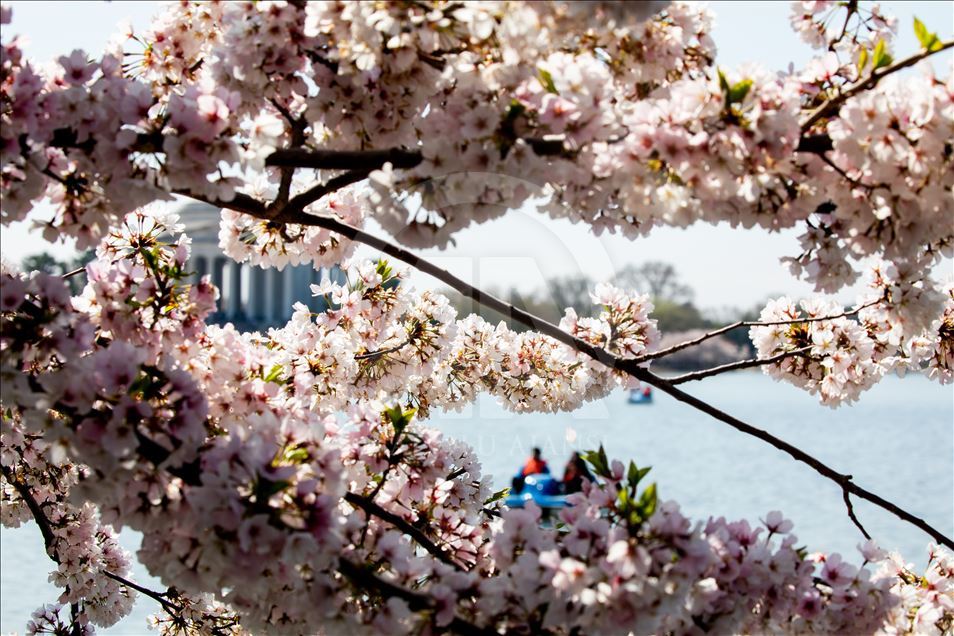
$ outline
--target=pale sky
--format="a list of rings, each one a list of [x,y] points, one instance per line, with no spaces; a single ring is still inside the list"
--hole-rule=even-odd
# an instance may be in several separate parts
[[[618,236],[596,237],[582,226],[521,210],[456,234],[456,245],[446,250],[423,250],[421,254],[443,265],[462,278],[482,287],[505,288],[515,286],[525,291],[540,287],[546,277],[582,273],[605,279],[625,264],[659,260],[674,263],[685,282],[695,289],[697,305],[710,308],[749,307],[772,295],[787,294],[801,298],[812,293],[810,285],[794,280],[778,259],[782,256],[797,254],[796,231],[772,234],[759,230],[734,230],[725,226],[698,225],[685,230],[663,228],[633,242]],[[157,2],[34,2],[13,2],[13,23],[4,27],[5,40],[9,32],[27,36],[26,55],[46,62],[79,47],[93,54],[100,51],[124,19],[138,29],[144,28],[157,7]],[[729,67],[753,60],[772,70],[784,69],[791,63],[799,66],[812,56],[812,50],[800,41],[788,24],[789,2],[712,2],[718,20],[713,35],[718,48],[718,65]],[[912,27],[914,14],[944,38],[950,38],[954,29],[954,2],[882,2],[882,7],[899,18],[899,36],[895,47],[900,56],[917,49]],[[3,258],[16,263],[26,255],[46,250],[66,257],[73,251],[67,246],[52,247],[31,233],[26,223],[1,230],[0,247]],[[948,52],[934,62],[939,72],[950,71],[952,58]],[[937,273],[944,280],[954,275],[954,270],[948,260]],[[427,277],[414,276],[414,284],[421,287],[434,285]],[[855,289],[838,296],[846,304],[854,301]]]

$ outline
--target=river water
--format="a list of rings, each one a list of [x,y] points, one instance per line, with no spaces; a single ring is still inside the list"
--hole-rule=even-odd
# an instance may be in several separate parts
[[[794,521],[799,542],[814,550],[837,551],[858,562],[855,546],[863,538],[847,517],[839,488],[787,455],[657,392],[652,405],[629,405],[621,391],[570,414],[509,414],[487,398],[460,413],[450,413],[434,419],[435,426],[470,443],[499,488],[506,486],[533,446],[540,446],[553,471],[559,474],[571,451],[594,448],[603,443],[609,456],[654,467],[648,478],[657,482],[661,498],[679,501],[685,513],[697,519],[710,515],[755,519],[777,508]],[[833,410],[819,405],[815,399],[790,385],[777,383],[757,372],[738,372],[682,387],[719,408],[802,448],[841,472],[852,474],[856,482],[928,521],[949,536],[954,535],[954,390],[912,374],[903,379],[888,377],[864,395],[856,405]],[[50,568],[37,528],[33,525],[0,533],[0,633],[22,632],[31,611],[58,595],[45,578]],[[883,547],[898,551],[919,568],[925,563],[929,536],[866,502],[856,500],[853,505],[862,523]],[[103,634],[146,634],[145,617],[155,610],[149,599],[139,601],[132,615]],[[136,550],[137,536],[125,531],[120,539],[127,549]],[[140,567],[135,576],[161,589]]]

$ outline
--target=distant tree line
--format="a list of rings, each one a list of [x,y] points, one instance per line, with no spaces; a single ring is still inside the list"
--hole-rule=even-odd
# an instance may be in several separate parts
[[[705,315],[694,303],[694,290],[682,281],[675,267],[669,263],[649,260],[643,264],[626,264],[610,281],[625,289],[634,289],[651,297],[654,304],[653,315],[663,336],[662,346],[668,346],[723,325],[726,321],[758,319],[758,309],[731,311],[715,320]],[[555,323],[562,318],[564,308],[572,307],[582,316],[591,315],[595,309],[589,295],[596,282],[581,273],[548,279],[544,287],[526,294],[512,288],[507,290],[491,289],[493,293],[516,307]],[[755,352],[746,329],[736,329],[705,344],[666,358],[667,366],[675,370],[690,370],[750,357]],[[21,263],[24,271],[38,270],[53,275],[65,275],[84,266],[96,256],[92,249],[68,259],[60,259],[47,252],[26,256]],[[452,289],[444,289],[440,292],[448,296],[460,315],[476,313],[492,322],[505,321],[513,330],[524,331],[525,327],[506,316],[481,306]],[[85,284],[85,276],[79,275],[68,278],[73,294],[79,293]]]
[[[21,262],[21,269],[28,272],[36,270],[53,275],[64,276],[86,266],[95,256],[95,250],[87,250],[68,259],[60,259],[47,252],[43,252],[26,256]],[[73,275],[68,278],[68,283],[73,294],[78,294],[86,284],[86,278],[82,275]]]
[[[648,261],[643,264],[627,264],[611,279],[612,283],[625,289],[634,289],[651,297],[655,308],[652,315],[657,321],[666,346],[723,325],[725,320],[755,320],[758,316],[758,309],[731,311],[715,320],[708,316],[695,305],[693,289],[682,281],[675,267],[669,263],[658,261]],[[514,289],[491,289],[493,293],[516,307],[555,323],[563,317],[563,308],[573,307],[582,316],[591,315],[595,309],[589,295],[596,281],[582,274],[550,278],[543,287],[527,294]],[[675,370],[700,368],[705,365],[719,364],[750,356],[754,351],[746,329],[738,329],[710,341],[712,346],[696,347],[682,356],[667,358],[667,365]],[[477,305],[473,301],[450,289],[440,290],[449,297],[460,315],[476,313],[493,322],[503,320],[516,330],[526,329],[509,317]]]

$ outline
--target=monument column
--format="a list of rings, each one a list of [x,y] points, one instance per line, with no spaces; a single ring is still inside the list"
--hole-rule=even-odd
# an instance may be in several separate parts
[[[283,313],[283,319],[290,317],[293,311],[292,306],[297,299],[296,279],[297,267],[287,266],[283,272],[284,277],[283,294],[283,305],[282,309]]]
[[[212,282],[219,290],[220,295],[216,313],[220,317],[227,311],[228,294],[224,285],[226,258],[219,256],[213,258],[212,275]]]
[[[227,319],[234,320],[240,316],[241,308],[241,265],[234,261],[229,260],[224,266],[226,271],[226,286],[227,292],[225,296],[223,304]]]
[[[194,254],[190,262],[189,270],[193,272],[190,278],[190,282],[194,284],[199,282],[203,276],[209,273],[208,259],[205,254]]]
[[[268,271],[268,277],[271,288],[269,302],[270,307],[269,318],[269,322],[276,324],[282,321],[284,310],[283,306],[284,294],[284,277],[283,272],[276,269],[272,269]]]
[[[250,267],[250,276],[249,297],[247,309],[247,314],[251,320],[257,323],[262,323],[268,321],[270,309],[269,296],[269,289],[267,285],[267,270],[260,267]]]

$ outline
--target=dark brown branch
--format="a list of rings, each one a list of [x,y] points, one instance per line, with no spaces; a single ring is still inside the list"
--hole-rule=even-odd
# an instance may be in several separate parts
[[[796,460],[807,464],[824,477],[838,484],[844,491],[871,502],[901,519],[917,527],[948,548],[954,549],[954,541],[926,522],[889,501],[859,486],[852,481],[850,475],[839,473],[813,456],[763,430],[743,422],[669,384],[665,380],[646,371],[645,376],[639,379],[646,381],[678,400],[708,414],[742,432],[757,438],[788,454]]]
[[[390,163],[395,169],[408,169],[416,167],[424,160],[419,150],[396,148],[373,150],[312,150],[300,148],[278,149],[265,159],[265,166],[342,170],[364,170],[369,172],[383,167],[386,163]],[[572,154],[572,149],[568,148],[564,136],[555,135],[542,137],[528,137],[522,138],[538,156],[555,156]]]
[[[436,609],[432,600],[425,594],[409,590],[394,584],[379,577],[370,570],[345,558],[340,558],[338,562],[339,572],[346,578],[356,584],[359,589],[373,591],[386,598],[394,597],[405,601],[411,611],[416,612]],[[464,636],[497,636],[498,632],[492,629],[482,628],[455,615],[445,629],[449,631]]]
[[[796,151],[800,152],[816,154],[822,154],[833,149],[833,143],[830,137],[824,134],[818,134],[816,135],[803,135],[800,139]]]
[[[266,220],[271,220],[269,211],[266,205],[251,196],[241,193],[236,193],[232,199],[227,201],[218,199],[213,199],[184,190],[175,190],[173,193],[200,201],[216,207],[229,209],[241,212]]]
[[[358,361],[371,360],[399,351],[410,343],[412,339],[408,338],[399,344],[389,348],[370,352],[363,354],[355,355],[354,359]]]
[[[292,148],[300,148],[305,142],[308,123],[303,117],[296,117],[274,98],[269,100],[287,122],[290,135]],[[280,168],[280,181],[277,196],[272,206],[276,207],[283,206],[288,202],[295,170],[294,166],[285,166]]]
[[[326,228],[348,238],[365,244],[412,266],[444,283],[476,302],[575,349],[608,367],[622,371],[723,422],[742,432],[760,439],[811,467],[818,473],[859,497],[875,504],[927,533],[937,542],[954,550],[954,541],[923,520],[885,499],[857,485],[813,456],[763,430],[743,422],[701,400],[682,391],[663,378],[641,367],[639,360],[623,360],[564,331],[552,323],[509,304],[471,285],[402,247],[332,218],[301,213],[288,222]],[[224,206],[244,212],[248,210],[228,204]]]
[[[842,491],[843,493],[843,499],[847,509],[847,513],[850,519],[866,539],[871,540],[871,535],[866,530],[857,517],[850,499],[849,490],[843,487]],[[846,479],[850,480],[852,476],[847,474]]]
[[[144,587],[126,579],[109,571],[103,570],[102,574],[116,581],[125,587],[130,588],[142,594],[151,598],[161,604],[164,610],[171,615],[176,616],[181,612],[182,608],[168,600],[167,593],[161,593]]]
[[[17,479],[12,470],[6,466],[0,466],[3,474],[7,481],[12,485],[29,509],[41,532],[48,555],[54,562],[59,563],[59,558],[56,552],[55,545],[57,540],[50,524],[49,520],[27,485]],[[164,594],[148,589],[107,570],[101,570],[103,575],[116,581],[125,586],[152,598],[161,604],[164,610],[173,615],[182,609],[168,600]]]
[[[881,188],[890,189],[885,183],[877,184],[866,184],[848,175],[847,172],[840,167],[826,154],[820,154],[819,158],[845,180],[855,187],[861,188],[865,190],[870,194],[875,188]]]
[[[420,164],[423,158],[419,151],[391,148],[391,149],[354,151],[332,150],[284,149],[277,150],[265,159],[266,166],[342,170],[365,170],[369,171],[379,169],[387,163],[398,169],[410,169]]]
[[[48,519],[39,504],[33,496],[28,487],[17,479],[13,471],[8,466],[0,466],[0,469],[6,479],[14,488],[27,505],[39,528],[48,554],[53,561],[59,562],[55,549],[56,538],[53,532]]]
[[[283,207],[279,208],[275,221],[282,222],[286,218],[292,218],[303,211],[305,207],[329,194],[347,186],[364,180],[370,174],[370,170],[351,170],[330,179],[323,184],[319,184],[295,196]]]
[[[463,566],[458,563],[440,547],[435,544],[422,530],[414,526],[399,516],[385,509],[371,499],[349,492],[344,495],[344,500],[368,514],[375,516],[397,528],[409,536],[428,552],[443,562],[460,570],[464,570]],[[139,446],[137,450],[140,455],[157,466],[163,463],[170,456],[170,451],[166,449],[154,441],[140,434],[138,436]],[[168,467],[167,470],[187,483],[193,485],[201,483],[201,470],[197,461],[177,467]]]
[[[397,528],[409,536],[430,554],[439,560],[461,571],[465,572],[466,568],[457,562],[442,548],[434,543],[421,529],[414,526],[401,517],[387,510],[372,500],[363,496],[348,492],[344,497],[345,501],[362,510],[367,514],[375,516]]]
[[[696,338],[673,345],[667,348],[640,356],[634,360],[640,363],[663,357],[692,346],[698,345],[704,341],[742,327],[780,326],[831,320],[852,316],[864,309],[879,304],[880,299],[856,307],[834,315],[811,317],[779,321],[738,321],[701,335]]]
[[[808,131],[819,121],[834,114],[844,102],[856,95],[877,85],[881,79],[902,69],[909,67],[934,54],[945,50],[954,47],[954,40],[949,40],[940,43],[940,47],[932,51],[922,50],[904,59],[882,68],[873,70],[869,76],[831,98],[827,100],[812,112],[801,124],[801,129],[803,133]]]
[[[668,379],[669,383],[673,385],[677,385],[685,382],[698,380],[730,371],[756,367],[774,363],[790,357],[800,355],[810,350],[812,346],[784,352],[768,358],[754,358],[726,364],[711,368],[685,374]]]

